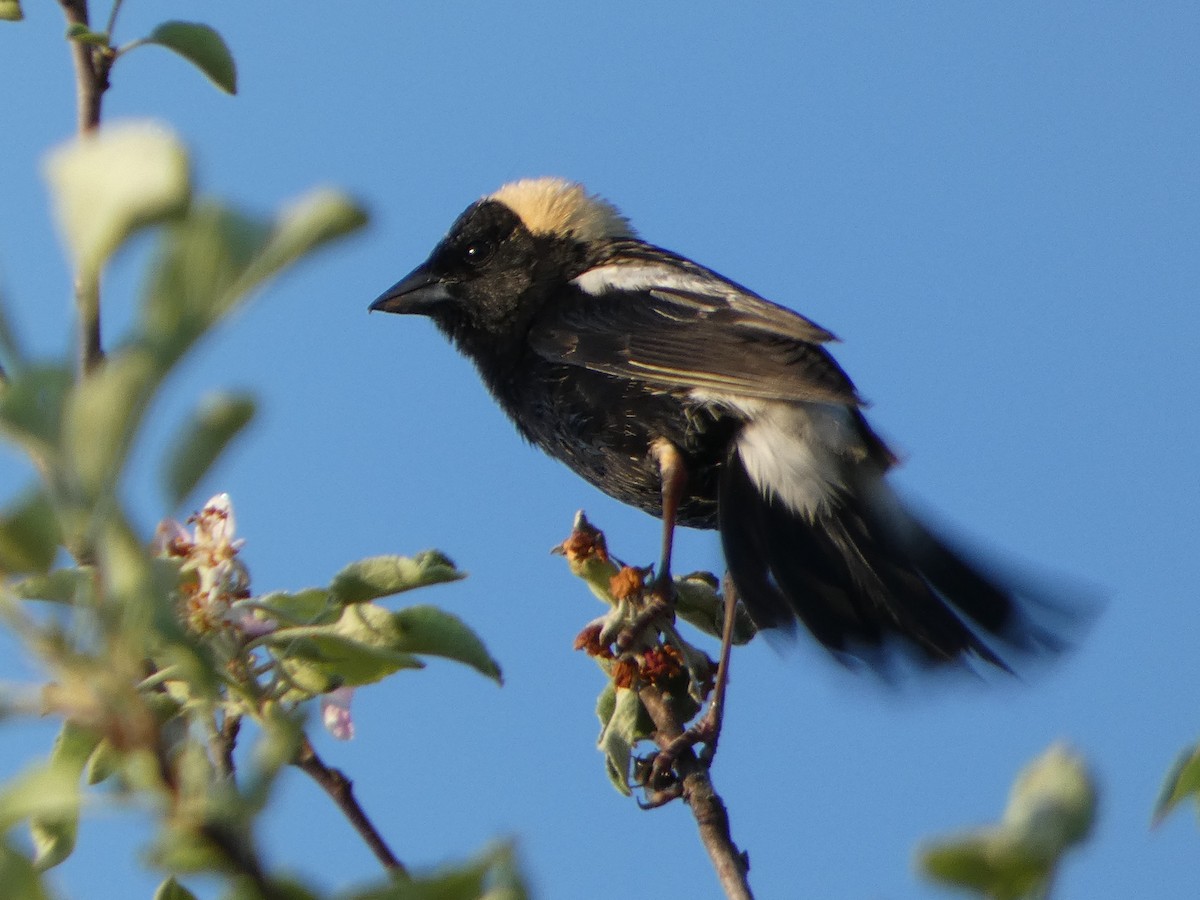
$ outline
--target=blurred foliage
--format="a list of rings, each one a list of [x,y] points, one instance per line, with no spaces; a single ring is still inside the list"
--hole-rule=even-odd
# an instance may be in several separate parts
[[[974,891],[980,896],[1002,900],[1049,897],[1058,868],[1066,854],[1090,835],[1096,817],[1097,793],[1095,782],[1082,759],[1061,746],[1054,746],[1024,769],[1013,786],[1007,806],[999,824],[929,843],[919,854],[919,866],[930,879]]]
[[[155,246],[134,323],[92,368],[67,360],[33,361],[17,342],[0,308],[0,436],[28,457],[38,477],[0,509],[0,618],[46,674],[44,682],[5,689],[0,704],[7,717],[54,715],[62,726],[46,758],[0,786],[0,879],[5,897],[50,897],[42,874],[72,855],[84,810],[112,802],[131,805],[157,821],[146,859],[169,874],[155,894],[161,900],[192,898],[181,877],[200,872],[225,875],[232,897],[322,897],[318,890],[267,873],[256,850],[255,829],[278,777],[312,747],[306,735],[306,706],[317,699],[348,737],[350,691],[438,656],[463,663],[500,683],[500,668],[479,638],[460,619],[426,604],[393,611],[377,601],[464,575],[439,551],[350,562],[323,587],[256,593],[250,582],[230,498],[218,493],[182,524],[165,517],[155,536],[139,534],[121,496],[130,453],[163,385],[189,352],[271,278],[366,223],[357,203],[333,190],[314,191],[269,218],[250,216],[217,199],[195,196],[188,151],[170,130],[156,123],[133,122],[103,127],[49,152],[44,169],[80,297],[97,298],[108,259],[134,235],[154,231]],[[160,461],[166,514],[181,509],[255,415],[256,403],[249,395],[215,392],[203,398]],[[526,895],[510,848],[504,845],[460,866],[420,877],[391,864],[385,879],[344,898],[519,898]],[[209,26],[171,21],[124,47],[110,41],[119,2],[102,33],[76,21],[66,36],[89,50],[105,77],[120,56],[142,45],[163,45],[191,62],[225,92],[236,91],[236,68],[225,42]],[[12,831],[27,826],[34,851],[28,856]],[[20,19],[19,4],[0,2],[0,19]]]

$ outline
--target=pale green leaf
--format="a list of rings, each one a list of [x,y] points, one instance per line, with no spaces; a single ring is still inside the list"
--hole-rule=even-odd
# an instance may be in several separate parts
[[[475,859],[464,864],[446,866],[430,874],[413,874],[403,879],[392,879],[375,887],[355,890],[337,895],[337,900],[527,900],[528,892],[511,844],[503,844],[482,853]]]
[[[401,639],[389,610],[366,603],[346,607],[337,622],[327,625],[279,629],[261,639],[284,661],[290,676],[302,688],[312,693],[322,693],[338,686],[357,686],[375,682],[399,670],[424,667],[420,659],[400,647]]]
[[[1181,802],[1188,798],[1200,798],[1200,744],[1182,752],[1167,775],[1155,804],[1153,815],[1155,822],[1159,822]]]
[[[42,881],[39,873],[28,858],[5,843],[0,843],[0,883],[3,887],[5,896],[21,900],[48,900],[51,896]]]
[[[265,607],[263,614],[274,619],[283,626],[311,625],[328,624],[337,620],[341,613],[341,605],[334,602],[326,588],[310,588],[295,592],[274,592],[253,598],[251,602],[255,606]]]
[[[19,0],[0,0],[0,21],[21,21],[24,17]]]
[[[89,595],[94,576],[91,570],[85,567],[56,569],[41,575],[35,575],[24,578],[14,583],[11,587],[12,593],[19,598],[67,604],[72,604]]]
[[[475,634],[456,617],[433,607],[421,606],[395,612],[364,602],[346,606],[337,622],[322,626],[281,628],[261,639],[287,664],[289,672],[301,687],[312,693],[321,693],[337,686],[356,686],[374,682],[401,669],[424,667],[417,654],[439,656],[464,663],[499,682],[501,678],[499,667]]]
[[[54,507],[42,489],[34,489],[23,494],[0,517],[0,572],[7,575],[31,573],[42,574],[47,573],[62,540]],[[31,596],[16,589],[19,596]]]
[[[172,365],[205,333],[234,309],[246,293],[237,286],[243,273],[262,249],[269,235],[269,227],[263,222],[214,203],[196,203],[185,219],[166,230],[155,261],[140,320],[140,342],[151,348],[164,367]]]
[[[102,739],[97,745],[88,760],[84,772],[84,780],[87,785],[92,786],[104,782],[122,768],[123,760],[123,754],[113,746],[108,739]]]
[[[604,756],[606,772],[610,781],[618,791],[627,796],[631,794],[630,782],[633,754],[633,749],[639,740],[646,736],[640,726],[641,702],[636,692],[626,688],[614,688],[610,685],[597,701],[597,713],[602,719],[603,726],[597,744]],[[605,694],[611,689],[616,691],[611,700]]]
[[[718,637],[722,635],[725,610],[725,597],[717,591],[716,580],[710,573],[698,572],[674,579],[677,615],[703,632]],[[733,643],[739,645],[747,643],[756,634],[756,628],[744,606],[739,603],[735,615]]]
[[[368,558],[349,564],[334,576],[329,589],[338,602],[349,604],[366,602],[424,586],[458,580],[465,577],[444,554],[432,550],[420,553],[410,558],[398,556],[380,556]]]
[[[167,454],[164,479],[171,506],[178,506],[191,492],[216,461],[227,446],[252,419],[255,409],[255,401],[249,395],[221,393],[208,397],[184,427]]]
[[[85,768],[100,740],[96,733],[82,728],[68,721],[64,724],[57,737],[50,758],[50,765],[65,779],[69,779],[76,789],[74,805],[39,813],[30,817],[30,829],[35,849],[34,862],[38,869],[44,871],[60,863],[70,855],[75,846],[79,817],[79,804],[82,799],[79,783]]]
[[[196,900],[195,895],[189,890],[178,882],[173,875],[162,882],[153,895],[153,900]]]
[[[1088,836],[1094,823],[1097,789],[1082,759],[1057,744],[1028,765],[1016,779],[1001,823],[930,843],[919,854],[918,863],[927,876],[944,883],[969,888],[1001,900],[1040,896],[1054,878],[1055,871],[1064,854]]]
[[[986,829],[952,840],[935,843],[923,849],[918,858],[919,866],[928,877],[948,885],[971,889],[996,900],[1016,900],[1033,897],[1047,884],[1053,871],[1047,861],[1028,856],[1013,835],[1002,828]]]
[[[131,122],[107,127],[97,133],[76,138],[52,151],[46,159],[45,171],[53,193],[59,225],[82,282],[94,285],[106,260],[136,229],[181,214],[189,203],[191,188],[188,155],[176,137],[161,126],[145,122]]]
[[[88,26],[81,23],[73,23],[68,27],[66,35],[69,40],[90,45],[108,47],[110,42],[110,37],[107,33],[92,31]]]
[[[500,668],[478,636],[456,616],[429,605],[421,605],[407,608],[392,614],[392,620],[399,633],[397,648],[405,652],[443,657],[466,664],[499,683],[503,682]]]
[[[1083,759],[1061,745],[1055,745],[1025,768],[1016,781],[1002,820],[1003,826],[1019,833],[1032,852],[1054,860],[1072,846],[1083,841],[1090,833],[1094,823],[1097,801],[1096,787]]]
[[[113,489],[122,470],[128,452],[150,400],[163,374],[157,360],[148,350],[131,345],[110,356],[97,372],[83,379],[69,397],[63,430],[63,444],[66,457],[87,497],[95,498]]]
[[[168,48],[193,64],[221,90],[232,95],[237,92],[237,81],[236,64],[226,43],[215,30],[205,24],[179,21],[169,21],[160,25],[141,43],[154,44]]]
[[[148,548],[118,511],[112,511],[106,520],[97,544],[98,561],[108,575],[107,591],[111,606],[121,614],[121,634],[130,648],[142,644],[144,655],[152,655],[162,667],[173,666],[178,668],[181,681],[187,684],[192,696],[217,697],[220,685],[215,662],[210,657],[211,651],[183,629],[170,595],[179,583],[178,561],[152,558]]]
[[[73,383],[73,376],[66,367],[43,366],[24,369],[11,376],[0,396],[0,429],[34,458],[47,463],[53,463],[59,442],[64,407]]]
[[[270,236],[261,252],[244,274],[237,287],[244,292],[250,290],[262,281],[308,255],[320,246],[363,227],[368,220],[364,209],[344,194],[329,188],[317,188],[289,203],[276,218]]]
[[[78,808],[80,797],[79,775],[73,775],[67,768],[45,761],[8,780],[0,789],[0,830],[5,830],[22,821],[36,817],[46,817],[70,815]]]
[[[274,648],[295,686],[310,696],[325,693],[338,687],[355,687],[377,682],[399,670],[424,668],[424,663],[415,656],[369,645],[332,632],[325,634],[293,639],[288,643],[283,643],[291,636],[283,630],[271,636],[267,643]]]

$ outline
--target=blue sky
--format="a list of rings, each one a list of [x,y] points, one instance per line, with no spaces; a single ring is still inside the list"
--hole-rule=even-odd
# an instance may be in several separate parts
[[[421,260],[465,204],[518,176],[556,174],[580,180],[620,205],[647,239],[688,255],[821,323],[844,339],[834,351],[872,404],[871,421],[905,456],[898,487],[990,552],[1094,585],[1109,605],[1078,651],[1036,678],[995,685],[911,684],[898,691],[841,672],[804,642],[782,654],[760,640],[736,653],[726,730],[714,772],[760,897],[917,898],[937,893],[912,873],[912,851],[921,839],[996,818],[1015,772],[1055,739],[1086,753],[1103,787],[1096,837],[1063,871],[1059,898],[1191,898],[1200,894],[1197,819],[1186,809],[1151,831],[1151,804],[1174,755],[1200,735],[1200,478],[1197,474],[1200,307],[1200,8],[1191,2],[953,3],[628,3],[288,4],[285,15],[262,4],[126,2],[117,39],[143,35],[164,16],[206,21],[224,34],[240,65],[241,95],[229,99],[164,50],[145,48],[118,63],[106,115],[165,119],[190,143],[201,189],[263,213],[318,182],[347,188],[373,210],[372,227],[286,276],[198,352],[164,397],[126,493],[147,533],[164,511],[153,468],[172,427],[206,388],[253,387],[263,404],[258,422],[195,498],[230,491],[257,591],[321,584],[349,559],[440,547],[472,576],[419,597],[460,614],[482,634],[508,676],[504,688],[445,663],[358,693],[353,743],[319,742],[328,761],[345,769],[401,858],[414,867],[465,857],[494,837],[514,836],[539,896],[717,896],[715,881],[684,807],[642,813],[604,779],[592,707],[602,676],[570,641],[600,607],[547,550],[567,535],[575,509],[585,508],[619,555],[648,564],[657,555],[658,521],[616,504],[521,442],[464,362],[427,323],[365,313],[370,299]],[[41,153],[73,130],[70,66],[56,4],[28,2],[26,23],[0,27],[0,284],[24,338],[47,355],[65,348],[70,289],[38,170]],[[337,886],[375,875],[375,863],[319,793],[295,773],[262,837],[271,860]],[[99,809],[58,877],[66,895],[93,898],[148,896],[156,880],[131,859],[140,828],[123,812]],[[146,246],[120,256],[106,288],[106,329],[115,338],[130,315]],[[52,729],[7,726],[0,741],[0,774],[13,771],[48,742]],[[694,531],[679,536],[677,571],[721,567],[716,537]],[[12,493],[28,474],[12,455],[1,456],[0,487]]]

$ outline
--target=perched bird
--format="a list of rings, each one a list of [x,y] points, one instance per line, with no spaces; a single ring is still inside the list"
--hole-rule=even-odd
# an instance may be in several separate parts
[[[674,524],[719,530],[729,573],[758,627],[793,629],[797,620],[835,654],[875,662],[889,646],[907,646],[916,658],[937,663],[973,658],[1007,669],[1003,652],[1058,649],[1054,630],[1040,626],[1019,593],[986,575],[906,510],[884,477],[897,459],[865,420],[856,387],[824,347],[834,336],[822,327],[691,260],[642,240],[615,206],[564,179],[544,178],[513,182],[466,208],[426,261],[371,303],[371,310],[426,315],[477,367],[487,387],[524,437],[614,498],[664,519],[664,548],[658,576],[668,577]]]

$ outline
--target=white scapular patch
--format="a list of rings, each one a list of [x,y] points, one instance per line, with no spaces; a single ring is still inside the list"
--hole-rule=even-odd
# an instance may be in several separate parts
[[[573,283],[585,292],[597,297],[611,291],[670,290],[683,291],[700,295],[716,295],[716,289],[725,287],[711,277],[690,274],[670,265],[660,264],[609,264],[591,268],[574,279]]]
[[[531,232],[568,237],[584,242],[619,237],[635,237],[635,232],[627,219],[613,204],[595,195],[589,195],[583,185],[554,177],[517,180],[505,185],[487,198],[504,204],[514,212]]]
[[[764,496],[777,497],[792,510],[813,519],[836,494],[846,489],[843,477],[844,467],[862,453],[849,410],[836,404],[796,403],[692,393],[694,398],[723,404],[743,414],[748,420],[737,440],[737,449],[752,481]]]

